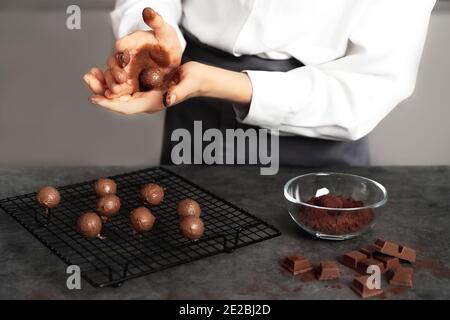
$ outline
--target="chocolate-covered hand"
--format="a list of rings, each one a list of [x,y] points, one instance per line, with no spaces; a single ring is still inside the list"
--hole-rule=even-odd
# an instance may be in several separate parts
[[[107,98],[116,98],[128,94],[132,94],[139,91],[147,91],[155,89],[166,90],[171,77],[171,73],[181,62],[182,51],[175,29],[169,25],[151,8],[145,8],[142,13],[143,21],[153,30],[147,31],[137,31],[116,41],[116,47],[117,53],[112,56],[108,59],[108,67],[104,75],[107,88],[104,93]]]

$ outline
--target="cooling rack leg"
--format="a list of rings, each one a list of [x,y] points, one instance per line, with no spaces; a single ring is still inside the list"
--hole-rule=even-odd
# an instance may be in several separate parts
[[[232,253],[235,249],[236,248],[240,238],[240,234],[242,230],[240,227],[235,233],[233,243],[230,247],[230,245],[228,245],[228,240],[226,234],[224,237],[223,245],[224,247],[224,251],[227,253]]]
[[[122,287],[122,286],[124,282],[119,282],[111,286],[114,288],[118,288]]]
[[[49,209],[47,209],[44,214],[35,210],[34,211],[34,218],[36,222],[39,227],[47,227],[51,217],[51,210]]]

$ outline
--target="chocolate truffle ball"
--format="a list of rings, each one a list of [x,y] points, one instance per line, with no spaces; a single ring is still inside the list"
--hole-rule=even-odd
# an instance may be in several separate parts
[[[191,240],[195,240],[201,238],[204,232],[204,225],[201,219],[200,218],[189,216],[191,217],[186,217],[180,221],[180,230],[183,235],[187,238]]]
[[[94,238],[100,236],[100,234],[102,227],[102,223],[101,219],[96,213],[92,212],[87,212],[80,216],[77,221],[77,229],[79,233],[85,237],[90,238]]]
[[[55,188],[50,186],[45,186],[40,189],[37,193],[36,198],[40,206],[46,209],[47,210],[56,207],[60,202],[60,195],[59,191]]]
[[[201,209],[199,204],[195,200],[187,198],[182,200],[178,202],[177,207],[177,212],[180,218],[183,218],[191,216],[195,217],[199,217],[201,213]]]
[[[95,192],[99,198],[100,197],[110,194],[116,194],[117,190],[117,186],[115,182],[111,179],[105,178],[100,178],[95,182],[94,187]]]
[[[97,211],[103,216],[107,218],[109,218],[117,214],[118,213],[121,206],[121,203],[119,197],[113,194],[109,194],[111,195],[106,195],[102,197],[97,200]]]
[[[143,202],[152,205],[158,205],[163,201],[164,195],[164,189],[160,186],[156,184],[152,183],[143,186],[140,191],[140,197]]]
[[[140,73],[139,78],[139,82],[140,86],[143,91],[148,91],[157,88],[161,88],[163,85],[163,80],[164,78],[162,73],[160,69],[158,68],[146,68]]]
[[[141,233],[147,232],[151,230],[152,229],[155,222],[155,218],[151,211],[144,207],[138,207],[131,212],[130,217],[130,222],[132,227],[136,232]]]

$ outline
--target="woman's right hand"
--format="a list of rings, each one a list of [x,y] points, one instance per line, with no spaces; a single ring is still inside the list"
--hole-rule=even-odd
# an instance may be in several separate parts
[[[132,33],[116,41],[116,47],[117,53],[110,56],[107,63],[108,67],[103,74],[103,83],[97,78],[101,77],[93,77],[89,72],[84,76],[84,80],[91,90],[96,94],[102,94],[107,98],[118,98],[124,95],[131,95],[139,90],[139,81],[135,72],[131,72],[134,64],[139,62],[133,59],[136,53],[145,46],[151,46],[150,57],[161,68],[170,70],[175,68],[180,65],[182,54],[182,49],[176,33],[175,29],[164,21],[160,15],[150,8],[145,8],[142,13],[143,20],[152,30],[146,31],[140,30]],[[103,93],[98,92],[103,87]]]

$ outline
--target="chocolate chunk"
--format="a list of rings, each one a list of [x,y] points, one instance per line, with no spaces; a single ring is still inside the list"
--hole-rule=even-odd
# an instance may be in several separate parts
[[[399,266],[394,272],[393,276],[389,282],[392,285],[399,286],[412,287],[413,285],[413,269],[409,267],[405,267]]]
[[[283,266],[289,271],[295,275],[304,273],[313,270],[313,267],[309,261],[305,257],[298,255],[293,255],[286,258],[285,258],[283,262]]]
[[[378,254],[375,259],[380,261],[383,262],[384,267],[386,271],[390,270],[394,270],[400,266],[400,262],[398,258],[397,257],[393,257],[382,254]]]
[[[346,253],[342,258],[342,264],[346,266],[355,270],[357,270],[358,265],[361,261],[365,260],[369,257],[368,256],[361,252],[357,250]]]
[[[367,285],[367,279],[370,277],[368,276],[355,277],[351,285],[351,288],[359,295],[363,298],[366,298],[376,296],[383,294],[383,290],[381,289],[369,289]]]
[[[318,268],[317,274],[318,280],[327,280],[338,279],[340,276],[340,271],[339,267],[337,263],[333,261],[323,261],[325,262],[321,262]]]
[[[416,258],[416,251],[413,249],[408,247],[404,247],[392,242],[383,240],[378,238],[375,242],[374,246],[377,251],[381,253],[383,253],[390,256],[396,257],[402,260],[405,260],[411,262],[415,262]]]
[[[376,251],[374,247],[370,246],[366,246],[368,247],[361,248],[357,250],[364,254],[369,258],[375,258],[378,252]]]
[[[375,265],[379,267],[382,274],[383,272],[384,274],[385,270],[383,262],[375,259],[370,258],[359,262],[356,270],[362,274],[367,274],[367,268],[372,265]]]

